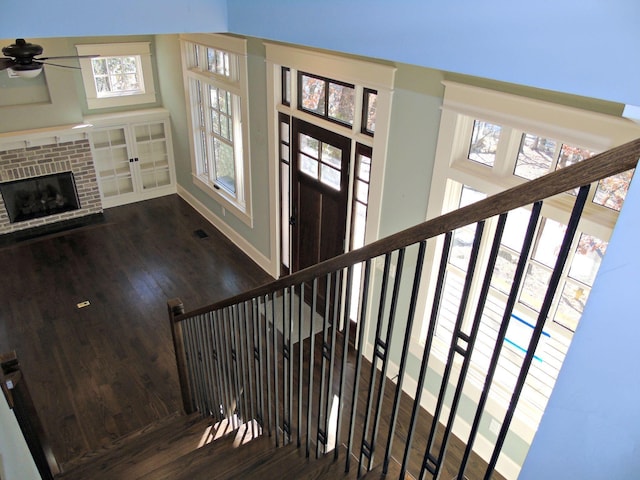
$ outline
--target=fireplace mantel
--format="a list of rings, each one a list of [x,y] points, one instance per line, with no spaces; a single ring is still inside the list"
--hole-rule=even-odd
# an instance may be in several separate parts
[[[88,139],[88,134],[92,125],[88,124],[71,124],[66,125],[36,129],[0,133],[0,151],[4,151],[39,146],[57,144]]]

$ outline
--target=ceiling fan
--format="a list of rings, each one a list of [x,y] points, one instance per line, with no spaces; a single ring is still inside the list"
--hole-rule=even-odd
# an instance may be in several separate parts
[[[69,56],[35,57],[42,54],[43,50],[42,46],[24,41],[24,39],[18,38],[15,43],[2,48],[2,52],[6,57],[0,57],[0,70],[8,70],[10,76],[14,76],[26,78],[32,78],[38,76],[41,72],[44,65],[51,65],[59,67],[79,69],[78,67],[47,62],[50,60],[56,60],[76,58],[93,58],[97,55],[81,56]]]

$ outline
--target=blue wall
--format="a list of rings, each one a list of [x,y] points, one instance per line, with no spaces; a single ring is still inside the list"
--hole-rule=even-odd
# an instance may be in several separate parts
[[[285,0],[266,2],[259,0],[233,0],[228,2],[230,31],[266,38],[391,60],[503,81],[630,104],[640,105],[640,27],[640,2],[636,0],[541,0],[534,2],[507,0],[397,0],[325,0],[321,1]]]
[[[227,0],[110,0],[106,3],[93,0],[30,0],[29,2],[15,1],[3,1],[0,16],[0,38],[36,38],[49,37],[176,33],[227,31]]]

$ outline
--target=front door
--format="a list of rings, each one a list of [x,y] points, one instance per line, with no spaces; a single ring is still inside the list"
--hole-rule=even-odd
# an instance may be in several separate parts
[[[343,253],[345,249],[345,243],[349,178],[350,140],[312,124],[294,118],[292,124],[292,218],[292,271],[297,271]]]

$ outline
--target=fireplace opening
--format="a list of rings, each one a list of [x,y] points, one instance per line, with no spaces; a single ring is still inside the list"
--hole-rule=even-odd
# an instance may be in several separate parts
[[[11,223],[20,222],[79,209],[80,205],[74,178],[71,172],[28,178],[4,183],[0,183],[0,190]]]

